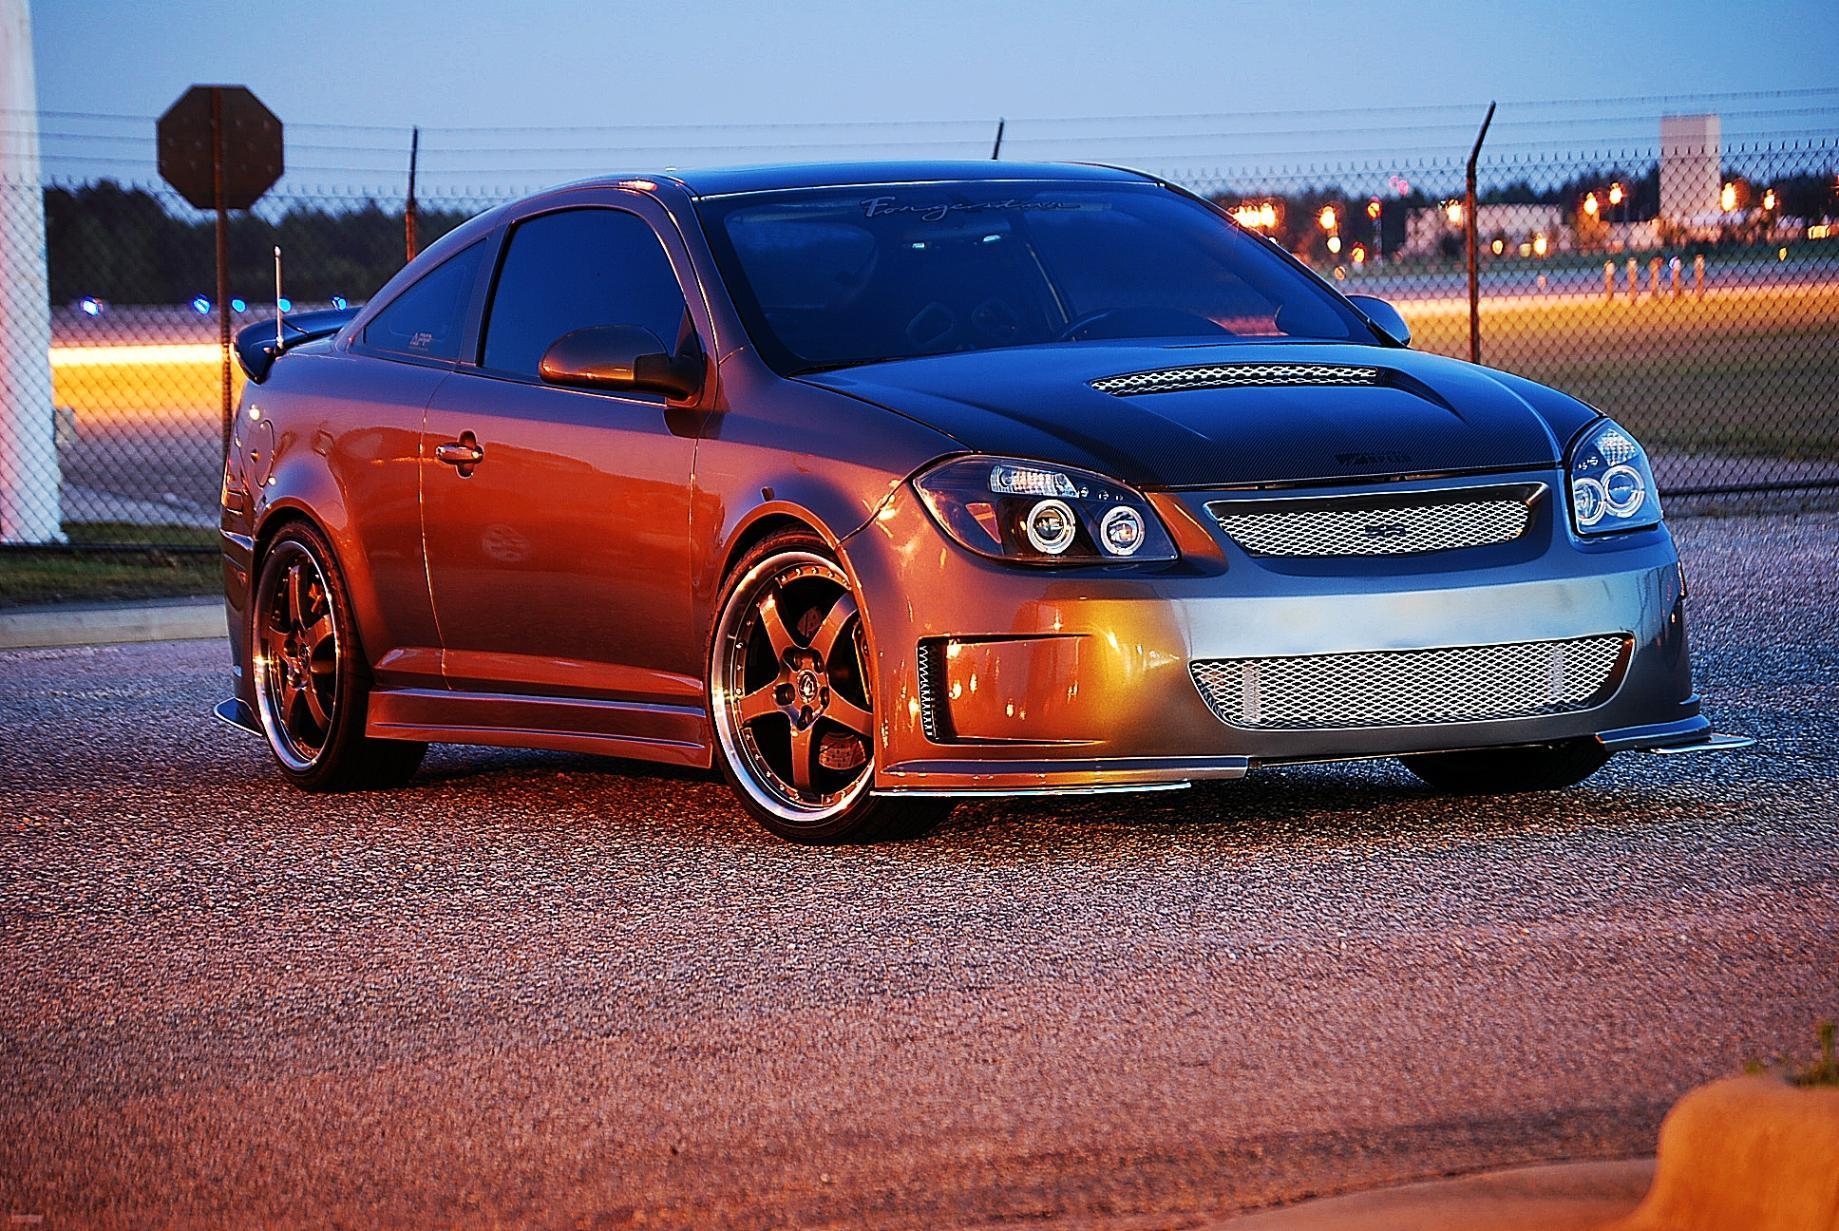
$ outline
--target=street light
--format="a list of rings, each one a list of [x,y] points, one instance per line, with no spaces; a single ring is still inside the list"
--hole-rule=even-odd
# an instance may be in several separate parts
[[[1597,217],[1599,212],[1599,204],[1595,192],[1590,192],[1583,201],[1583,212],[1593,219]]]
[[[1338,225],[1338,213],[1333,205],[1324,205],[1320,211],[1318,218],[1318,222],[1322,230],[1329,232],[1335,231]]]
[[[1720,196],[1720,207],[1725,212],[1734,212],[1737,208],[1738,196],[1735,181],[1728,181],[1723,184]]]
[[[1777,197],[1774,188],[1767,188],[1762,197],[1762,206],[1765,211],[1774,211],[1777,204]]]

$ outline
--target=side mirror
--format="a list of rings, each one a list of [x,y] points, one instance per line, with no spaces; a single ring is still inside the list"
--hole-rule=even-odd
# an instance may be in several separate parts
[[[705,366],[699,350],[672,356],[656,335],[643,328],[629,325],[603,325],[577,329],[552,342],[540,361],[539,374],[546,383],[587,389],[656,392],[678,402],[693,399],[701,389]]]
[[[1371,295],[1355,294],[1347,297],[1382,333],[1401,346],[1410,346],[1410,329],[1402,316],[1395,307],[1383,299]]]

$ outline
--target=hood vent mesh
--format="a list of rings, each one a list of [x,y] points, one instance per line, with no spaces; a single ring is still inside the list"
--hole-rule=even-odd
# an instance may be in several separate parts
[[[1375,367],[1334,364],[1262,363],[1234,363],[1215,365],[1181,367],[1140,372],[1094,380],[1090,386],[1099,391],[1124,396],[1192,389],[1301,386],[1306,387],[1337,386],[1374,386],[1382,383],[1382,371]]]

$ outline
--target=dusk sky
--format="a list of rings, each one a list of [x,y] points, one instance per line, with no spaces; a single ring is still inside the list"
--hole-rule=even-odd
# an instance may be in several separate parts
[[[473,0],[406,6],[326,0],[307,5],[127,0],[35,0],[32,11],[48,174],[151,176],[150,121],[192,82],[245,82],[287,123],[290,182],[355,187],[399,182],[411,124],[423,125],[424,171],[430,183],[528,186],[610,169],[864,155],[986,157],[997,116],[1009,117],[1005,157],[1117,159],[1156,169],[1443,157],[1466,150],[1487,99],[1502,100],[1491,150],[1558,142],[1575,151],[1652,144],[1661,111],[1720,110],[1728,142],[1753,134],[1813,140],[1839,133],[1839,4],[1829,0],[1452,3],[976,3],[630,4],[573,0],[520,4]]]

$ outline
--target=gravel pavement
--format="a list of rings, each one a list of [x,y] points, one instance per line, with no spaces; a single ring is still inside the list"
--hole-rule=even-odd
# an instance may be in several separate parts
[[[1227,1212],[1323,1193],[1491,1166],[1647,1153],[1669,1102],[1690,1085],[1788,1049],[1810,1052],[1816,1019],[1839,1013],[1839,513],[1683,519],[1698,677],[1719,727],[1760,736],[1762,749],[1715,758],[1625,756],[1572,792],[1463,801],[1432,794],[1391,763],[1282,770],[1173,795],[975,803],[922,842],[822,851],[781,844],[746,823],[714,778],[570,755],[439,748],[410,789],[382,795],[312,798],[282,788],[259,745],[207,717],[226,681],[221,641],[0,653],[0,1215],[42,1215],[42,1228],[270,1227],[989,1226],[1190,1227]]]

